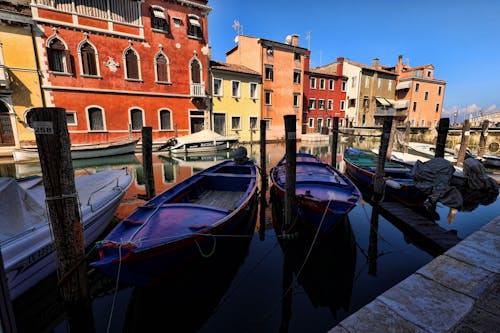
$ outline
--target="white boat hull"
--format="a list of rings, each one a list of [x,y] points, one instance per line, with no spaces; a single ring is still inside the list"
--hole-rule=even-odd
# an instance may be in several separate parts
[[[490,155],[483,155],[481,160],[484,165],[494,167],[500,167],[500,156]]]
[[[7,230],[2,233],[1,248],[10,296],[12,300],[18,297],[57,269],[57,261],[55,249],[49,223],[44,216],[43,219],[35,223],[30,227],[6,238]],[[92,183],[94,190],[83,189],[80,193],[78,183],[78,176],[76,181],[80,210],[80,217],[82,221],[85,247],[90,246],[108,227],[121,201],[132,181],[132,175],[125,170],[107,170],[99,174],[103,181],[107,179],[104,185],[100,183]],[[38,195],[44,191],[43,186],[39,186],[34,190],[26,190],[35,198],[44,199]],[[88,179],[92,182],[92,175],[84,175]],[[42,200],[41,204],[45,207]]]

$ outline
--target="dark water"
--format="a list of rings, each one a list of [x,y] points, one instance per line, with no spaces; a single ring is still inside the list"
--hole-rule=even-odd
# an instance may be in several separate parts
[[[293,243],[278,239],[274,231],[272,205],[266,209],[264,230],[259,234],[260,224],[259,213],[241,232],[240,237],[220,241],[215,255],[208,260],[186,270],[155,287],[141,289],[122,285],[91,270],[89,275],[96,332],[325,332],[433,259],[436,253],[400,230],[385,217],[374,213],[370,204],[363,200],[349,215],[330,238],[316,240],[313,245],[314,235],[304,235]],[[56,279],[53,275],[14,303],[19,332],[70,332],[55,287]],[[465,238],[498,215],[500,204],[497,199],[472,202],[470,197],[468,211],[454,211],[439,203],[436,211],[439,216],[435,223],[447,230],[455,230],[460,238]],[[207,159],[192,161],[177,160],[155,154],[153,159],[157,194],[192,174],[227,156],[213,156]],[[137,206],[145,203],[136,196],[145,192],[141,164],[141,155],[95,161],[75,168],[80,173],[127,165],[137,177],[117,213],[118,218],[123,218]],[[286,148],[282,144],[268,144],[266,148],[267,170],[280,159]],[[300,149],[316,154],[326,161],[331,162],[331,150],[327,144],[301,145]],[[19,177],[38,172],[37,165],[3,167],[2,172],[15,170]],[[352,146],[364,149],[378,147],[378,142],[343,142],[339,151]],[[251,158],[260,164],[259,145],[247,146]],[[337,155],[337,167],[342,170],[342,158]],[[96,254],[89,250],[90,259]]]

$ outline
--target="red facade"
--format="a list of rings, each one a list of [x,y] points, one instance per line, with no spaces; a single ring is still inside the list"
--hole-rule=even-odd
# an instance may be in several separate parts
[[[346,92],[347,77],[342,76],[342,63],[329,65],[308,70],[304,72],[304,99],[303,103],[304,113],[304,121],[306,128],[306,133],[321,133],[326,134],[327,129],[331,129],[333,125],[333,117],[339,117],[339,123],[342,123],[345,115],[345,111],[347,107]]]
[[[140,137],[142,126],[150,126],[153,130],[153,141],[161,142],[177,134],[182,135],[197,131],[208,124],[208,29],[207,16],[210,8],[206,6],[207,1],[186,1],[180,0],[139,2],[120,0],[110,3],[113,7],[104,12],[91,5],[96,1],[88,1],[84,7],[73,3],[73,7],[50,8],[42,5],[43,1],[39,0],[33,8],[34,20],[42,31],[38,44],[42,70],[45,80],[43,86],[48,106],[64,107],[68,113],[68,127],[72,143],[93,143],[127,138],[131,127],[133,136]]]

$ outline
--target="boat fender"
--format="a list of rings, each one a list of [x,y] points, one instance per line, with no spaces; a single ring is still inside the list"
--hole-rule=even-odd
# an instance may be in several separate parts
[[[386,179],[385,184],[386,182],[386,185],[390,187],[395,189],[399,189],[401,188],[401,184],[398,182],[394,180],[390,179]]]

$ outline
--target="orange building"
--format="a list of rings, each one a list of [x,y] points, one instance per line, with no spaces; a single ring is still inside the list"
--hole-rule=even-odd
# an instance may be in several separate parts
[[[406,121],[409,121],[412,127],[426,127],[428,128],[437,126],[442,112],[446,82],[438,79],[434,77],[434,66],[430,64],[415,67],[411,67],[407,64],[403,64],[401,54],[394,71],[398,74],[398,82],[396,88],[396,99],[403,105],[407,107],[407,116]]]
[[[137,1],[119,0],[60,1],[33,0],[32,5],[33,18],[40,31],[37,41],[44,81],[43,88],[48,106],[64,107],[67,111],[68,127],[72,143],[93,143],[121,139],[129,136],[129,128],[133,136],[140,137],[142,126],[152,126],[154,142],[162,142],[175,135],[184,135],[210,127],[208,100],[207,96],[209,57],[207,15],[211,9],[205,0],[155,0]]]
[[[226,62],[245,66],[259,73],[262,78],[261,101],[262,119],[267,121],[266,140],[270,141],[281,140],[285,138],[284,115],[296,115],[297,121],[296,127],[297,139],[300,139],[304,121],[302,113],[303,107],[303,86],[305,62],[309,60],[309,50],[298,46],[298,35],[287,36],[285,43],[277,42],[261,38],[239,35],[236,46],[226,53]]]

